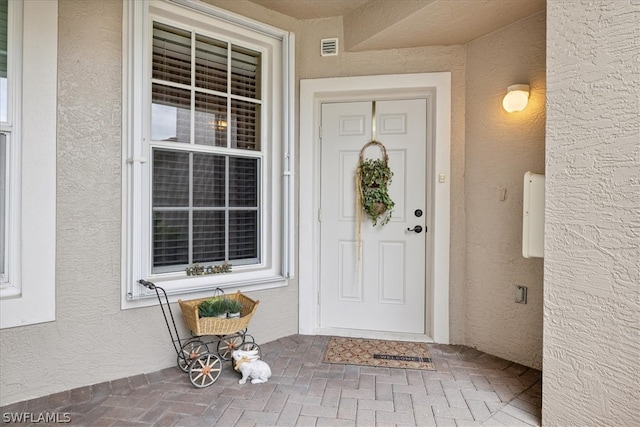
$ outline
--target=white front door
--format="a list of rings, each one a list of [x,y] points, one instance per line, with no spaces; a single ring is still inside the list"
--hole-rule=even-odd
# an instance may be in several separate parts
[[[429,210],[427,204],[427,136],[427,105],[425,99],[371,101],[367,102],[331,103],[321,104],[321,139],[320,280],[320,327],[368,331],[425,334],[428,329],[426,311],[426,260],[425,256]],[[375,138],[386,147],[393,176],[390,187],[390,195],[395,204],[390,223],[373,227],[372,222],[363,213],[361,229],[361,261],[357,257],[355,191],[355,174],[361,148],[372,139],[372,116],[375,109]],[[364,153],[365,158],[380,157],[380,149],[371,145]],[[423,227],[421,232],[409,231],[417,226]]]

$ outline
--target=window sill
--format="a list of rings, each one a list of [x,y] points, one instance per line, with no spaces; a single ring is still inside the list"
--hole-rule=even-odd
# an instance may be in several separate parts
[[[243,281],[239,280],[233,281],[229,280],[222,284],[218,282],[205,284],[198,283],[199,281],[207,279],[207,275],[197,279],[192,277],[186,279],[169,281],[151,280],[156,286],[165,289],[170,303],[176,302],[180,299],[185,300],[204,298],[212,296],[217,288],[221,289],[228,294],[240,291],[244,293],[248,292],[265,290],[287,286],[288,284],[288,279],[282,276],[278,275]],[[157,296],[155,291],[149,290],[137,283],[133,285],[139,289],[139,294],[135,295],[128,293],[123,296],[122,305],[122,309],[128,309],[152,306],[157,304]],[[184,285],[190,281],[194,284],[190,286]]]
[[[3,285],[1,286],[0,287],[0,299],[3,299],[16,298],[21,296],[21,289],[15,286],[7,285]]]

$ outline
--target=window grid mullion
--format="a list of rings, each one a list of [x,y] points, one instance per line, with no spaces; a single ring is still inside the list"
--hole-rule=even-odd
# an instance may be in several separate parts
[[[232,50],[231,52],[232,47],[231,43],[227,41],[227,92],[226,96],[227,106],[227,132],[226,136],[227,140],[226,143],[227,149],[232,147],[231,143],[233,128],[232,120],[231,99],[231,78],[232,66],[231,62]]]
[[[193,195],[194,181],[194,152],[189,152],[189,190],[188,205],[189,209],[188,218],[188,264],[191,265],[194,263],[194,209]],[[191,101],[190,110],[190,144],[193,148],[195,144],[195,122],[196,118],[195,99],[196,92],[195,90],[196,44],[196,36],[194,30],[191,33],[191,55],[190,89]]]
[[[193,158],[195,153],[189,153],[189,187],[188,210],[188,261],[189,265],[193,264],[193,224],[194,220],[193,218],[194,214],[193,203],[193,180],[194,162]]]
[[[227,125],[226,144],[227,148],[232,148],[232,136],[234,125],[233,126],[231,103],[231,80],[232,65],[231,61],[232,53],[232,46],[230,42],[227,42],[227,92],[226,96],[227,108]],[[230,157],[225,155],[225,261],[229,261],[230,257],[229,246],[230,248],[230,216],[229,205],[230,173]]]
[[[197,92],[209,95],[213,95],[256,104],[261,106],[264,103],[262,99],[257,99],[215,90],[201,87],[196,87],[195,89]],[[187,85],[155,78],[151,78],[151,83],[165,86],[173,88],[180,89],[190,90],[194,87],[191,85]]]
[[[229,186],[230,178],[230,157],[225,155],[225,261],[229,261],[230,257],[229,249],[230,243],[230,238],[229,233],[230,227],[229,192],[230,184]]]

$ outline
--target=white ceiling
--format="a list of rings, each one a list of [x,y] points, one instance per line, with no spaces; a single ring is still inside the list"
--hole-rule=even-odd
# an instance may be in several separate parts
[[[261,5],[267,8],[301,20],[310,19],[314,19],[341,16],[352,11],[370,0],[249,0],[255,3]]]
[[[346,49],[356,51],[439,45],[463,44],[538,12],[545,10],[547,0],[249,0],[270,9],[301,20],[342,16],[344,24]]]

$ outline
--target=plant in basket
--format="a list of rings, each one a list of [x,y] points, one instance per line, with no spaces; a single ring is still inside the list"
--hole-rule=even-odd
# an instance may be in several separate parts
[[[387,185],[393,174],[385,162],[379,159],[369,159],[362,162],[359,167],[362,184],[362,207],[365,212],[373,221],[373,226],[377,225],[379,218],[382,225],[386,224],[390,220],[392,208],[395,206],[389,195],[387,189]]]
[[[242,304],[238,301],[233,299],[227,299],[227,317],[230,318],[236,318],[241,317]]]
[[[372,219],[374,227],[378,224],[378,220],[382,226],[389,222],[394,204],[388,193],[388,185],[390,184],[393,173],[388,164],[388,158],[385,147],[378,141],[371,141],[364,146],[360,154],[360,160],[357,167],[356,174],[357,200],[357,215],[362,210]],[[371,145],[376,145],[382,150],[383,158],[379,159],[364,159],[363,155],[365,148]]]
[[[214,297],[201,302],[198,306],[198,311],[199,317],[213,317],[226,318],[228,310],[228,302],[229,300],[223,297]]]

